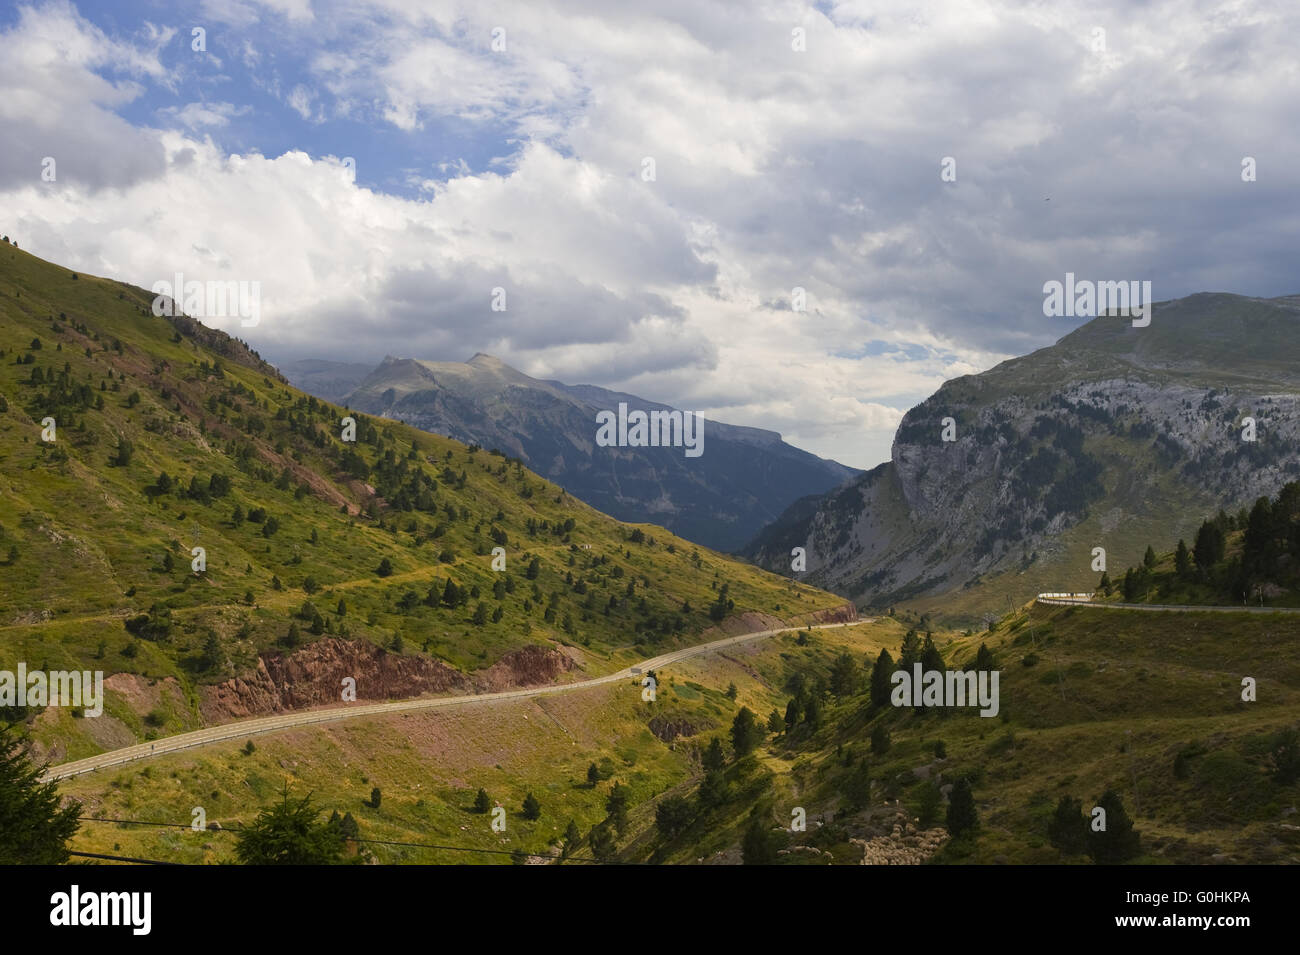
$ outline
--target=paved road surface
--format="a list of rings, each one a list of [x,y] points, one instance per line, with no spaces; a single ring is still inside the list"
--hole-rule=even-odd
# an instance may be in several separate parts
[[[580,690],[628,679],[650,670],[658,671],[672,663],[739,644],[805,628],[788,627],[777,629],[745,633],[666,653],[609,675],[567,684],[555,684],[496,693],[420,698],[373,704],[348,704],[250,719],[206,728],[107,752],[96,756],[51,767],[42,778],[51,781],[192,748],[313,724],[417,710],[480,703],[492,703]],[[850,623],[816,625],[813,629],[844,627]],[[854,622],[871,623],[874,617]]]
[[[1300,608],[1285,608],[1238,606],[1168,605],[1101,602],[1092,599],[1092,595],[1072,594],[1039,594],[1035,602],[1052,605],[1085,606],[1106,609],[1125,609],[1145,611],[1178,612],[1229,612],[1262,614],[1279,613],[1300,613]]]

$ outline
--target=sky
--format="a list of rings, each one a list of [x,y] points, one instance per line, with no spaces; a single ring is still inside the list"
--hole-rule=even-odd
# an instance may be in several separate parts
[[[1295,267],[1300,211],[1300,60],[1294,53],[1300,6],[1292,2],[996,2],[985,0],[846,2],[407,2],[403,0],[53,0],[0,6],[0,229],[29,251],[72,268],[149,287],[180,272],[187,280],[259,282],[260,321],[248,328],[237,315],[205,318],[279,364],[307,357],[377,364],[385,355],[455,361],[485,351],[534,376],[602,385],[738,424],[778,430],[792,444],[859,468],[886,461],[901,415],[947,380],[1051,344],[1087,319],[1044,316],[1044,282],[1064,279],[1149,280],[1157,302],[1205,290],[1268,296],[1300,293]]]

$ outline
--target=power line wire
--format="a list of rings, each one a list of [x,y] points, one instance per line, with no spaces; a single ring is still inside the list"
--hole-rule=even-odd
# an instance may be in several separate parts
[[[176,866],[185,865],[185,863],[171,862],[158,860],[93,853],[70,851],[69,855],[78,857],[135,863],[142,864]]]

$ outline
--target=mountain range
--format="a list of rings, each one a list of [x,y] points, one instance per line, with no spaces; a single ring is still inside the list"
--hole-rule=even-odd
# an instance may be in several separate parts
[[[341,388],[357,373],[354,365],[314,361],[286,364],[283,372],[303,388],[369,414],[393,419],[470,444],[507,453],[594,507],[621,520],[656,523],[692,541],[724,552],[740,549],[798,498],[828,491],[862,472],[790,446],[775,432],[705,419],[703,454],[688,457],[680,447],[601,447],[597,442],[597,415],[603,411],[673,411],[668,405],[590,385],[572,385],[533,378],[482,352],[465,362],[438,362],[389,357],[344,395]]]
[[[913,600],[924,604],[948,593],[947,607],[987,605],[992,595],[1021,601],[1039,591],[1090,590],[1108,559],[1112,568],[1138,564],[1147,542],[1191,537],[1204,512],[1245,507],[1300,474],[1300,425],[1295,410],[1300,381],[1300,296],[1265,299],[1222,293],[1204,293],[1156,304],[1150,326],[1138,327],[1118,316],[1095,317],[1054,344],[981,373],[953,379],[905,415],[893,443],[890,460],[829,493],[801,498],[756,538],[743,553],[771,570],[791,574],[791,551],[806,549],[807,573],[795,575],[871,606]]]

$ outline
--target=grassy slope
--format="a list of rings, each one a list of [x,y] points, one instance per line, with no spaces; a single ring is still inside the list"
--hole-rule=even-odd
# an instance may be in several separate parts
[[[363,720],[257,738],[254,753],[246,755],[235,742],[152,760],[144,771],[134,768],[91,774],[63,782],[63,791],[84,801],[87,816],[186,823],[197,805],[227,829],[247,822],[288,783],[296,795],[310,791],[323,811],[353,812],[363,838],[490,849],[549,852],[572,818],[584,834],[605,816],[604,802],[615,780],[630,788],[632,826],[620,845],[629,857],[641,856],[646,837],[637,833],[652,822],[654,799],[691,784],[699,772],[699,754],[714,734],[723,736],[741,705],[765,714],[783,698],[781,687],[792,670],[824,675],[835,652],[847,647],[865,660],[882,642],[897,642],[901,627],[889,620],[811,633],[802,647],[793,633],[686,661],[665,671],[657,702],[645,703],[635,682],[516,703]],[[77,849],[195,862],[232,859],[233,834],[88,822],[75,840]],[[509,857],[406,847],[371,846],[382,862],[507,862]],[[492,833],[489,818],[469,811],[479,786],[508,810],[507,833]],[[648,729],[655,717],[689,729],[690,734],[665,743]],[[529,790],[542,802],[542,817],[534,823],[523,819],[518,809]],[[595,761],[607,776],[593,790],[586,782],[587,767]],[[378,811],[362,804],[375,785],[384,793]],[[735,701],[723,692],[730,682],[738,687]]]
[[[72,273],[5,244],[0,247],[0,392],[9,407],[0,416],[0,558],[15,548],[15,559],[0,561],[0,665],[121,671],[177,679],[186,704],[164,708],[153,727],[112,693],[107,708],[137,737],[169,734],[198,724],[196,686],[226,679],[255,665],[257,654],[283,638],[313,576],[321,589],[309,597],[335,632],[387,646],[400,634],[406,653],[428,652],[467,672],[487,666],[521,645],[565,641],[582,646],[590,672],[608,672],[655,649],[692,642],[711,622],[704,611],[726,582],[736,610],[765,610],[788,618],[841,603],[840,598],[790,583],[644,525],[645,542],[631,542],[632,528],[606,517],[506,459],[392,422],[361,416],[356,445],[339,441],[342,410],[292,389],[232,340],[208,329],[151,315],[149,293],[119,283]],[[433,478],[432,511],[396,511],[344,471],[345,452],[354,447],[382,492],[378,465],[386,458],[406,475],[387,484],[394,489],[418,470]],[[151,498],[144,492],[162,470],[187,489],[192,478],[223,474],[232,482],[229,494],[206,504],[174,492]],[[105,748],[76,720],[57,712],[38,731],[74,759]],[[398,607],[406,591],[423,598],[432,582],[449,578],[481,595],[458,608]],[[154,606],[171,609],[174,629],[164,642],[133,639],[123,621]],[[507,566],[516,590],[494,599],[489,532],[493,525],[508,535]],[[61,376],[67,363],[66,386],[87,385],[86,400],[52,401],[50,384],[31,384],[36,367],[47,381]],[[280,524],[270,537],[259,524],[231,520],[236,504],[246,512],[261,507]],[[480,598],[504,616],[478,627],[469,620]],[[127,467],[109,466],[120,435],[135,447]],[[207,574],[189,572],[190,549],[196,543],[207,549]],[[55,444],[40,441],[40,420],[50,413],[59,423]],[[210,666],[201,653],[210,633],[219,637],[222,659]],[[528,519],[554,527],[573,519],[570,533],[527,532]],[[385,556],[393,563],[394,575],[380,579],[375,570]],[[523,573],[534,555],[542,568],[535,582]],[[171,554],[175,567],[163,571],[163,554]],[[346,617],[331,612],[345,598]],[[303,641],[314,639],[299,620]]]
[[[681,862],[736,848],[754,808],[776,825],[788,825],[792,806],[803,806],[810,821],[824,812],[841,813],[846,770],[836,748],[869,760],[874,798],[867,812],[843,814],[825,831],[791,838],[793,843],[817,844],[843,863],[861,860],[861,850],[848,844],[849,837],[870,835],[869,817],[880,817],[887,800],[899,798],[911,814],[919,811],[923,766],[949,782],[962,775],[972,776],[982,830],[973,842],[948,843],[937,861],[1039,863],[1064,861],[1046,839],[1046,825],[1060,795],[1073,795],[1089,808],[1108,787],[1117,790],[1143,837],[1143,862],[1206,862],[1223,853],[1232,862],[1300,862],[1300,840],[1289,824],[1300,793],[1266,776],[1268,744],[1274,734],[1300,720],[1300,664],[1294,654],[1296,623],[1287,619],[1208,613],[1191,615],[1032,607],[1005,618],[994,633],[954,639],[945,649],[948,660],[969,661],[980,640],[987,640],[1001,671],[1001,714],[998,718],[898,711],[869,712],[865,695],[830,707],[819,731],[771,741],[759,756],[728,768],[733,797],[725,807],[700,815],[690,830],[667,845],[649,831],[642,837],[646,856]],[[887,754],[872,756],[868,739],[878,722],[890,728],[893,743]],[[1258,703],[1240,701],[1242,676],[1258,680]],[[1185,776],[1175,775],[1174,760],[1181,751],[1188,754]],[[948,758],[938,762],[931,751],[935,740],[944,740]]]

